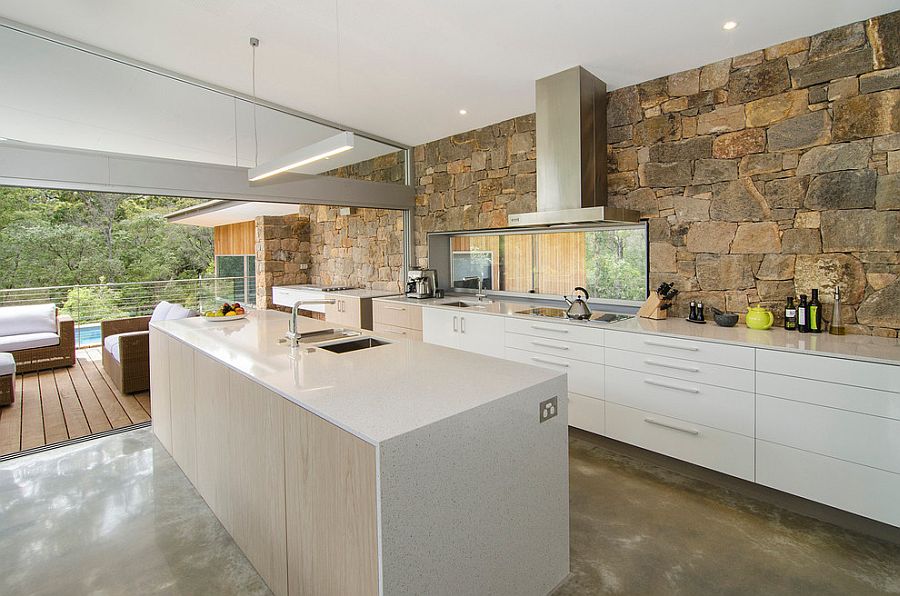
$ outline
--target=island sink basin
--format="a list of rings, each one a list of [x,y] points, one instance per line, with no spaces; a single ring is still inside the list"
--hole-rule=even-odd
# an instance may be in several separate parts
[[[366,337],[348,341],[338,342],[326,345],[318,346],[321,349],[336,353],[344,353],[361,350],[388,344],[389,342],[370,337]]]
[[[441,303],[440,306],[447,306],[461,308],[483,308],[487,305],[493,302],[490,300],[484,300],[480,302],[474,301],[457,301]]]

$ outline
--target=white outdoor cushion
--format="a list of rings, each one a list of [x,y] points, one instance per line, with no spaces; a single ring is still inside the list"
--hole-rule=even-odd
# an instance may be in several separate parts
[[[60,341],[59,335],[55,333],[41,332],[39,333],[32,333],[0,336],[0,351],[8,352],[34,348],[45,347],[59,345]]]
[[[116,334],[108,336],[104,339],[104,347],[112,356],[117,362],[121,362],[120,357],[119,338],[121,334]]]
[[[153,312],[150,320],[153,322],[159,321],[166,320],[169,311],[172,307],[174,305],[166,301],[161,301],[155,308]]]
[[[0,336],[12,336],[35,333],[57,333],[56,306],[53,304],[41,304],[39,305],[24,305],[5,307],[0,308]]]
[[[15,361],[13,355],[8,353],[0,353],[0,376],[6,376],[11,375],[15,373],[16,369]]]
[[[190,310],[184,307],[179,304],[171,304],[171,307],[166,315],[165,320],[177,320],[187,318],[192,314]]]

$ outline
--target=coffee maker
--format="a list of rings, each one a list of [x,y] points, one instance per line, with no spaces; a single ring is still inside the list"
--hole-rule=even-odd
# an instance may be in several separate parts
[[[406,293],[406,297],[422,299],[427,298],[432,298],[437,285],[436,280],[436,272],[434,269],[414,268],[408,271]]]

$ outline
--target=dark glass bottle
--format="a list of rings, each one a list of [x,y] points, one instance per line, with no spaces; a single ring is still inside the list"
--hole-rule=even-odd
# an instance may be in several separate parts
[[[784,313],[784,329],[789,330],[797,330],[797,309],[794,303],[794,297],[790,295],[787,299],[787,304]]]
[[[802,333],[805,333],[809,331],[808,323],[809,313],[809,308],[807,302],[807,297],[805,294],[801,294],[799,298],[799,303],[797,309],[797,330]]]
[[[811,299],[809,303],[808,322],[808,328],[811,333],[822,333],[822,306],[818,297],[818,289],[812,289],[811,295]]]

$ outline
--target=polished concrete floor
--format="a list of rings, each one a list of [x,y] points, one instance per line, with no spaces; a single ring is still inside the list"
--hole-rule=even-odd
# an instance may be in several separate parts
[[[900,547],[800,516],[619,453],[575,433],[570,442],[572,574],[557,594],[806,594],[825,595],[900,594]],[[238,594],[269,594],[267,588],[174,463],[146,428],[0,463],[0,591],[1,595]]]

